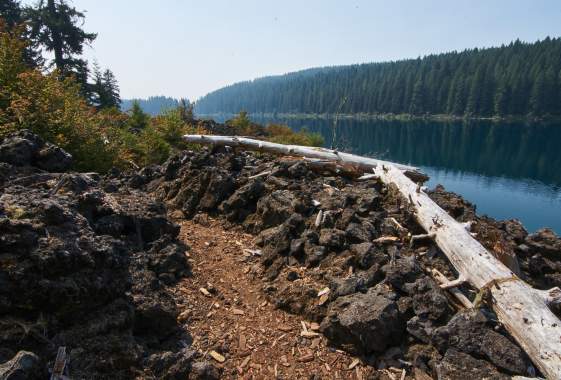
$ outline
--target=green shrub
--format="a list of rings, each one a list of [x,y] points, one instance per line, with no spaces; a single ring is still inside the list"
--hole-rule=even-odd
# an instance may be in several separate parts
[[[297,132],[294,131],[289,127],[285,125],[273,124],[267,125],[266,131],[269,137],[268,138],[269,141],[283,144],[311,146],[323,146],[324,140],[322,136],[318,133],[314,133],[308,132],[306,128],[304,128]]]

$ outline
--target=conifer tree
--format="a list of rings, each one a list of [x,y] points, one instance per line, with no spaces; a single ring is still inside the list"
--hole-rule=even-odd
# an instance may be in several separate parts
[[[137,133],[141,131],[147,127],[149,123],[150,116],[143,111],[138,102],[139,101],[134,101],[132,107],[130,111],[130,116],[128,120],[127,124],[130,130]]]
[[[48,51],[53,53],[54,57],[52,64],[58,69],[62,76],[66,76],[76,71],[76,69],[83,66],[83,61],[76,57],[82,54],[84,45],[93,42],[97,35],[94,33],[87,33],[80,27],[85,17],[84,13],[77,10],[73,7],[65,0],[39,0],[36,6],[28,10],[31,23],[31,37]]]
[[[103,74],[102,78],[103,92],[104,97],[101,104],[102,108],[106,108],[119,107],[121,102],[120,97],[120,90],[116,78],[111,70],[106,69]]]
[[[178,108],[181,119],[186,123],[189,123],[193,122],[194,118],[193,107],[194,109],[194,104],[192,103],[187,99],[181,97]]]
[[[9,29],[11,29],[20,24],[24,22],[23,12],[19,1],[15,0],[2,0],[0,3],[0,16],[4,21]]]
[[[531,114],[535,116],[552,115],[561,116],[561,38],[547,38],[534,43],[525,43],[518,40],[498,48],[476,49],[427,56],[422,58],[391,62],[320,68],[238,83],[213,92],[196,102],[196,111],[201,113],[238,112],[241,108],[253,113],[337,113],[338,99],[348,95],[350,100],[345,106],[344,113],[400,113],[427,114],[446,113],[461,116],[519,116]]]

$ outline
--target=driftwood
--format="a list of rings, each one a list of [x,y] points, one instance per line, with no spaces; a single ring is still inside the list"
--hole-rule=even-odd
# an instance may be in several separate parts
[[[344,153],[315,148],[276,144],[245,138],[214,136],[186,135],[185,141],[197,143],[238,146],[253,150],[338,161],[368,167],[387,185],[393,184],[410,204],[420,225],[433,237],[435,242],[448,258],[459,274],[459,279],[445,285],[446,288],[466,281],[481,292],[490,295],[491,305],[499,320],[548,379],[561,379],[561,322],[549,308],[549,304],[558,304],[561,299],[561,293],[558,288],[547,291],[536,290],[524,282],[472,237],[463,224],[459,223],[425,194],[417,183],[410,180],[403,172],[417,169],[406,166]]]

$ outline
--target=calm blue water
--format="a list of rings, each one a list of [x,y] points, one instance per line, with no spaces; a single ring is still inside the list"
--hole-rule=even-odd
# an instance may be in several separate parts
[[[487,122],[462,122],[440,123],[421,121],[402,122],[398,121],[356,120],[346,120],[338,121],[336,145],[338,149],[364,155],[368,155],[419,167],[431,177],[428,186],[433,187],[437,184],[442,184],[448,190],[456,192],[476,205],[479,214],[486,214],[497,219],[519,219],[530,232],[548,226],[561,235],[561,125],[502,124]],[[275,121],[285,123],[297,130],[303,127],[323,135],[327,146],[331,146],[333,121],[321,119],[308,120],[287,119]],[[256,120],[267,124],[271,119]]]

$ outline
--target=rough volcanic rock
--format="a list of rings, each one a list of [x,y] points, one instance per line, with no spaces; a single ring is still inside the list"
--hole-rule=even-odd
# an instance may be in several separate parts
[[[448,323],[445,327],[440,327],[434,331],[432,338],[432,343],[442,351],[450,350],[450,348],[469,354],[476,357],[485,358],[502,370],[514,374],[525,374],[528,367],[529,363],[525,355],[521,349],[504,336],[497,332],[487,325],[488,320],[481,312],[468,310],[455,315]]]
[[[178,327],[175,301],[166,286],[189,273],[184,246],[177,242],[178,227],[167,219],[165,206],[144,192],[127,186],[128,180],[113,172],[105,179],[94,173],[59,173],[70,165],[70,155],[26,131],[21,131],[0,142],[0,159],[18,166],[8,166],[1,183],[0,208],[0,360],[4,361],[23,351],[34,352],[21,358],[33,358],[34,373],[45,373],[51,368],[59,346],[66,346],[70,356],[69,369],[74,378],[130,378],[143,371],[142,358],[148,353],[179,350],[187,332]],[[157,175],[143,169],[140,175],[147,180]],[[103,191],[108,182],[113,186],[111,194]]]
[[[396,300],[396,295],[382,286],[371,288],[365,293],[357,293],[339,298],[329,306],[328,314],[321,324],[321,330],[332,343],[350,350],[362,353],[383,352],[386,347],[399,342],[404,330],[404,324],[400,317]]]
[[[52,172],[64,172],[72,165],[72,156],[59,147],[45,142],[39,137],[26,130],[22,130],[9,136],[0,143],[0,162],[3,162],[18,166],[25,166],[34,165],[41,169]]]
[[[433,191],[428,192],[428,193],[432,200],[436,202],[439,206],[448,212],[452,217],[461,222],[466,222],[475,220],[476,218],[475,212],[476,208],[473,204],[463,199],[460,195],[452,193],[446,191],[442,185],[438,185]]]
[[[434,369],[438,379],[449,380],[463,380],[467,377],[475,379],[504,380],[510,379],[510,377],[497,371],[492,365],[483,360],[476,359],[468,354],[453,349],[449,349],[442,360],[434,363]]]

